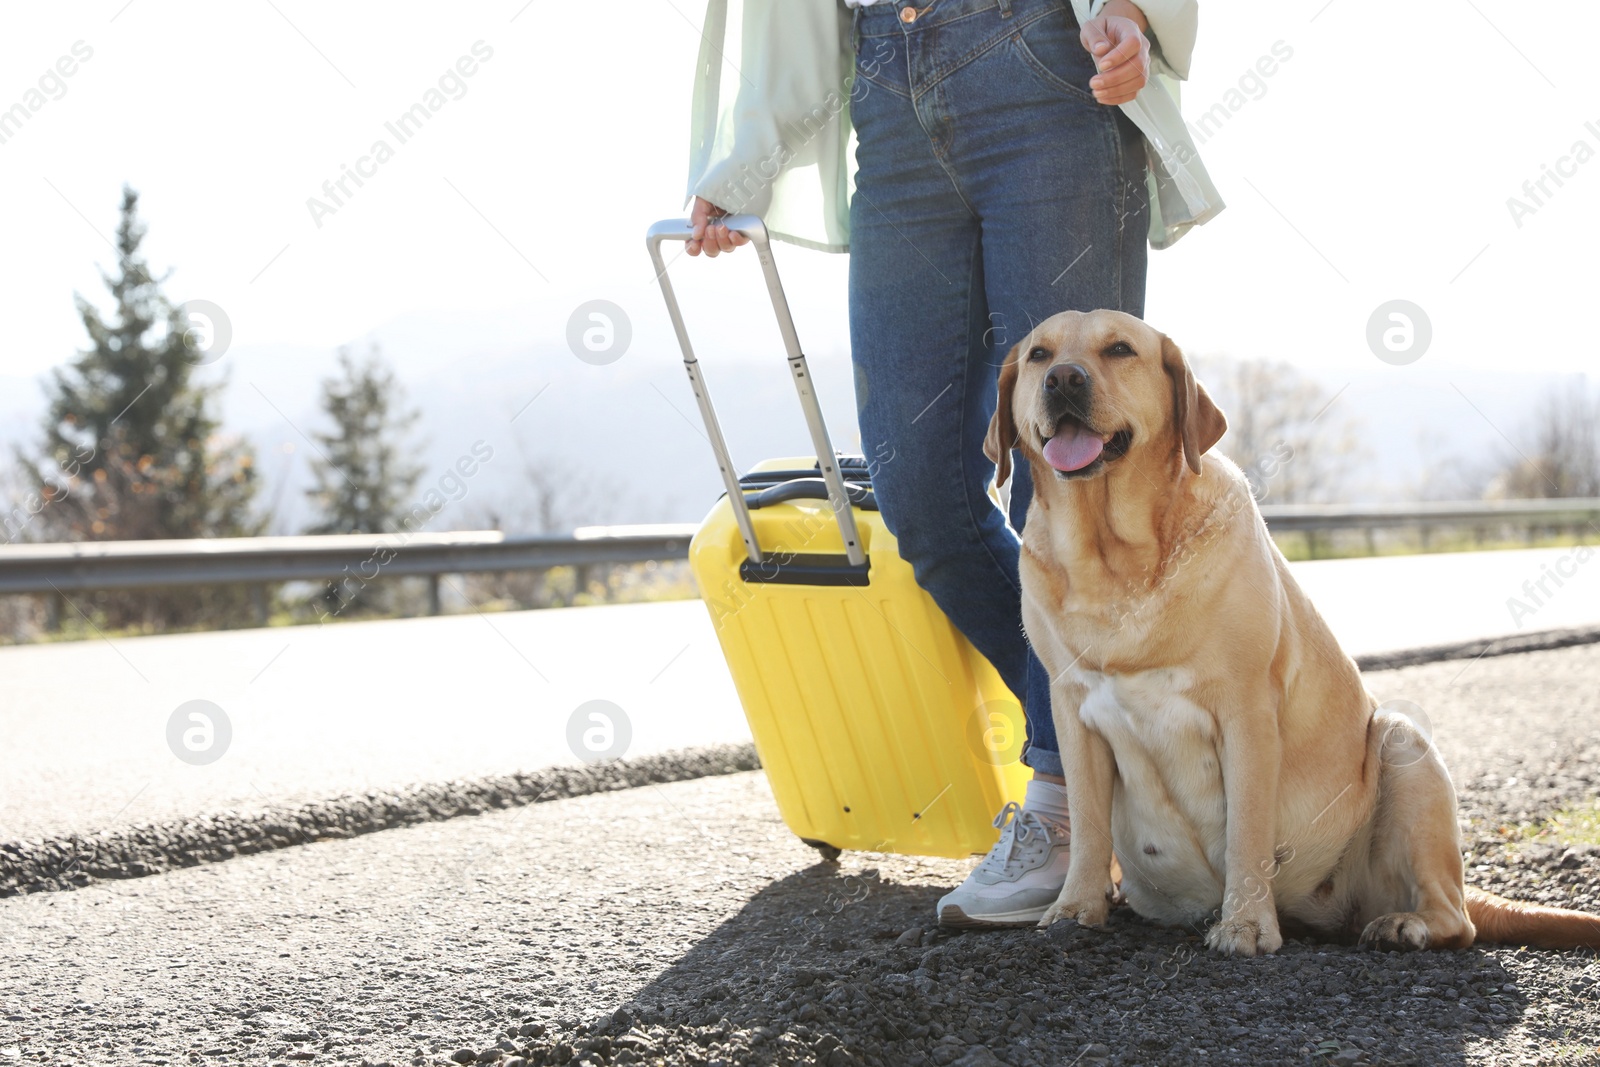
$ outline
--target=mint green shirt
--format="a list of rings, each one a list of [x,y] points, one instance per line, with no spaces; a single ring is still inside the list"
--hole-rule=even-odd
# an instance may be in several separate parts
[[[855,73],[852,11],[837,0],[708,0],[694,87],[688,197],[701,196],[729,212],[760,214],[773,238],[828,252],[847,252],[849,247],[849,203],[854,187],[854,136],[848,109]],[[1204,167],[1177,105],[1177,83],[1188,75],[1198,21],[1198,0],[1137,0],[1150,25],[1152,78],[1134,100],[1120,106],[1146,139],[1151,210],[1149,241],[1157,249],[1169,247],[1190,227],[1206,222],[1225,207]],[[1071,0],[1080,24],[1097,14],[1106,0]]]

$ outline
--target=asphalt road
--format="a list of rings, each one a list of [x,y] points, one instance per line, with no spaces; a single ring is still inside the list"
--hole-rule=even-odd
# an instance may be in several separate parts
[[[1479,947],[1466,952],[1389,955],[1291,941],[1275,958],[1233,961],[1207,956],[1195,931],[1158,928],[1118,911],[1112,929],[943,934],[932,925],[933,902],[968,869],[963,863],[858,853],[824,866],[781,825],[759,771],[599,794],[278,851],[153,877],[0,900],[0,1062],[113,1064],[248,1063],[450,1064],[452,1054],[540,1063],[782,1063],[947,1065],[1386,1063],[1453,1064],[1591,1063],[1600,1061],[1600,968],[1591,955]],[[1460,660],[1369,674],[1376,696],[1414,700],[1428,715],[1462,792],[1470,881],[1513,895],[1600,910],[1600,849],[1552,842],[1512,843],[1501,828],[1600,795],[1600,645],[1471,661]]]
[[[0,839],[114,827],[228,808],[247,809],[356,791],[580,763],[568,731],[569,719],[588,701],[607,701],[627,757],[751,739],[704,604],[697,600],[140,637],[0,648],[0,753]],[[213,762],[195,765],[175,758],[167,727],[179,706],[202,699],[220,709],[232,732]]]
[[[91,641],[0,648],[0,840],[124,825],[228,808],[246,809],[348,792],[578,763],[568,726],[587,701],[607,700],[630,728],[624,754],[630,757],[750,739],[704,604],[684,601]],[[1563,561],[1572,550],[1540,549],[1308,562],[1291,566],[1347,651],[1356,656],[1498,635],[1600,624],[1600,563]],[[174,757],[167,726],[180,705],[197,698],[212,703],[228,718],[232,736],[216,761],[196,766]],[[1537,606],[1513,617],[1506,603],[1555,568],[1574,572],[1557,587],[1549,578]]]

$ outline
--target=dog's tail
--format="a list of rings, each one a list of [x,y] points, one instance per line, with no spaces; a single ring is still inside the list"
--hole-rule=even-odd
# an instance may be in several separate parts
[[[1477,931],[1475,940],[1552,949],[1587,947],[1600,949],[1600,916],[1569,910],[1511,900],[1467,886],[1465,896],[1466,909]]]

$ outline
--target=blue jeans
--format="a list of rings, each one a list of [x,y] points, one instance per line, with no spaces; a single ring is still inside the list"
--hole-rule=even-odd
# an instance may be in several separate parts
[[[1020,538],[1033,488],[1027,462],[1014,454],[1009,520],[987,493],[996,468],[983,454],[983,441],[996,401],[998,367],[1033,325],[1062,310],[1119,309],[1143,317],[1148,223],[1144,149],[1138,130],[1116,107],[1097,104],[1086,85],[1096,71],[1066,0],[932,0],[909,22],[902,13],[915,5],[893,0],[856,11],[856,85],[850,111],[858,137],[856,189],[851,205],[849,306],[860,432],[882,516],[922,586],[997,670],[1022,705],[1029,735],[1021,758],[1038,773],[1062,774],[1046,672],[1028,645],[1021,624],[1018,566]]]

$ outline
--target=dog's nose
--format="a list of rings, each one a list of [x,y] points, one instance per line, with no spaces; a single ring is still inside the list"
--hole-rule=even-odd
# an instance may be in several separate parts
[[[1044,383],[1045,393],[1059,393],[1065,396],[1081,394],[1085,389],[1089,380],[1088,372],[1079,364],[1070,363],[1054,365],[1047,372]]]

